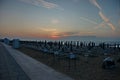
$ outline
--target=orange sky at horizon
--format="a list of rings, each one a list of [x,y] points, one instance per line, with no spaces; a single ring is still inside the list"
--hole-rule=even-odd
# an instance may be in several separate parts
[[[62,39],[60,38],[75,36],[87,36],[106,37],[119,38],[120,36],[120,17],[119,13],[120,9],[119,0],[78,0],[77,2],[73,0],[44,0],[40,1],[36,0],[0,0],[0,38],[9,37],[16,37],[23,38],[21,37],[35,38]]]

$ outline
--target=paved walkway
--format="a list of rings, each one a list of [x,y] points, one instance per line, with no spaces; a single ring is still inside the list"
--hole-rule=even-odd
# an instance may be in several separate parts
[[[17,63],[15,60],[9,53],[1,43],[0,46],[0,80],[31,80],[29,78],[22,69]]]
[[[7,64],[10,62],[4,62],[4,59],[6,58],[2,58],[2,60],[1,58],[3,55],[4,53],[5,55],[3,56],[9,55],[9,56],[11,55],[13,58],[12,59],[14,63],[15,65],[15,63],[21,65],[16,68],[21,69],[18,71],[21,71],[24,77],[22,78],[24,79],[11,79],[14,80],[29,80],[29,78],[32,80],[73,80],[73,79],[65,75],[55,71],[55,70],[43,64],[28,56],[16,50],[11,48],[11,47],[4,44],[0,45],[0,51],[1,51],[0,53],[1,54],[2,51],[2,56],[0,55],[0,61],[1,59],[0,65],[2,63],[3,65],[3,62],[5,66],[6,65],[6,63],[8,68],[10,64]],[[4,47],[1,45],[5,45],[4,46],[6,49],[7,50],[3,49],[5,50],[1,49]],[[1,80],[10,80],[8,79],[0,79]],[[14,72],[15,76],[17,76],[17,73],[15,73]],[[6,71],[6,75],[7,73],[9,71]],[[13,69],[11,72],[12,73],[13,73]],[[0,72],[0,76],[2,75]],[[9,51],[10,54],[8,54]],[[8,76],[10,74],[9,72]],[[28,78],[27,76],[28,74]]]

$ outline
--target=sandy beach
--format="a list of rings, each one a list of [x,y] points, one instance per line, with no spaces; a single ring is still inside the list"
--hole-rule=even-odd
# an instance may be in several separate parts
[[[67,75],[71,77],[76,80],[119,80],[120,78],[120,63],[118,63],[116,62],[119,57],[120,57],[120,53],[115,53],[117,54],[112,55],[112,58],[114,58],[116,66],[114,69],[103,69],[102,66],[103,59],[106,57],[103,55],[94,56],[90,56],[87,58],[87,62],[85,56],[81,55],[77,55],[77,59],[75,60],[70,60],[63,56],[61,57],[56,57],[52,54],[47,54],[40,51],[25,47],[22,47],[18,49],[20,51],[29,56],[30,56],[35,59],[51,67],[57,71]]]

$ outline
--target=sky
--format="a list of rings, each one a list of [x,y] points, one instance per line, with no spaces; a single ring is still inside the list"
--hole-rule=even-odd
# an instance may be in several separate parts
[[[22,38],[42,38],[59,39],[64,37],[75,36],[91,36],[104,37],[119,38],[120,36],[120,0],[0,0],[0,36],[1,38],[5,37]]]

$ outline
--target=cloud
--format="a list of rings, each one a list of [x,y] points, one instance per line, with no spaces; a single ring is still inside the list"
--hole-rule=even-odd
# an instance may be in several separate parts
[[[54,19],[50,22],[53,24],[58,24],[60,21],[58,19]]]
[[[98,28],[99,25],[100,26],[105,27],[106,23],[114,32],[115,28],[115,27],[105,15],[103,14],[101,6],[97,3],[97,0],[89,0],[90,2],[96,6],[99,10],[99,15],[104,22],[103,22],[99,24],[98,25],[96,28]]]
[[[72,31],[68,32],[61,32],[59,35],[62,37],[75,36],[90,35],[93,35],[94,33],[95,32],[87,31]]]
[[[99,14],[102,19],[106,22],[109,22],[109,20],[100,10]]]
[[[74,32],[63,32],[62,35],[65,36],[74,36],[79,34],[79,32],[75,31],[77,32],[72,31]]]
[[[58,5],[54,3],[45,1],[46,0],[20,0],[20,1],[31,4],[35,6],[41,6],[48,9],[58,9],[63,10],[63,8],[62,8]]]
[[[72,31],[66,32],[62,32],[54,28],[46,28],[48,29],[44,28],[40,28],[39,31],[40,29],[40,33],[46,35],[50,38],[61,38],[65,37],[76,36],[89,35],[94,35],[94,32],[86,31],[81,31],[83,30],[79,31]]]
[[[80,19],[81,19],[94,24],[98,24],[98,23],[94,21],[84,17],[80,17]]]
[[[60,37],[58,38],[62,37],[75,36],[79,35],[79,32],[65,32],[53,31],[52,33],[51,31],[51,36],[54,37]]]
[[[106,27],[106,23],[104,21],[102,22],[93,28],[96,29],[97,29],[101,27]]]
[[[112,23],[108,22],[107,25],[109,25],[113,31],[115,31],[115,27]]]
[[[107,25],[114,31],[115,29],[115,27],[105,15],[100,11],[99,14],[100,16]]]
[[[96,0],[88,0],[93,4],[100,10],[102,10],[102,9],[99,4],[98,4]]]
[[[56,31],[56,29],[46,28],[42,28],[39,30],[47,32],[52,32]]]

